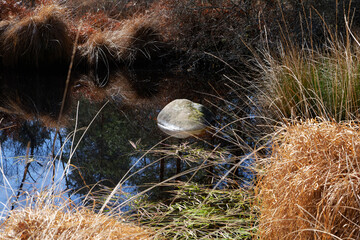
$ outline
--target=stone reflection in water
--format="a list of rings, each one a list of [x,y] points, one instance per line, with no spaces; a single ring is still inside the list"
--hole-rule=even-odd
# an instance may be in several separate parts
[[[200,79],[195,82],[185,76],[167,75],[160,72],[137,72],[123,71],[111,75],[108,86],[101,88],[97,88],[90,79],[91,76],[86,76],[75,85],[76,95],[80,100],[78,127],[87,126],[106,100],[110,100],[109,104],[102,110],[82,141],[72,161],[75,166],[79,167],[79,171],[73,171],[71,176],[74,189],[78,189],[84,193],[89,190],[83,188],[83,178],[89,185],[100,183],[109,186],[115,186],[128,170],[143,153],[166,137],[157,127],[156,117],[161,109],[170,101],[177,98],[184,97],[200,101],[200,94],[191,88],[204,90],[209,83]],[[167,160],[165,173],[160,174],[161,168],[158,156],[147,154],[132,170],[128,175],[142,169],[124,185],[133,185],[137,186],[149,183],[154,183],[174,175],[176,171],[176,160],[172,158]],[[66,130],[70,132],[74,129],[70,127]],[[206,99],[202,97],[202,103]],[[173,144],[172,140],[167,142]]]
[[[156,117],[161,109],[174,99],[185,98],[206,105],[216,115],[216,107],[211,107],[210,102],[215,106],[223,101],[210,95],[225,96],[229,88],[221,87],[218,79],[213,81],[209,78],[192,78],[188,76],[172,74],[156,71],[131,71],[126,68],[110,74],[108,85],[100,89],[94,82],[95,77],[91,75],[76,75],[80,78],[73,77],[66,98],[61,126],[64,131],[61,139],[74,130],[76,102],[80,101],[78,128],[87,127],[105,101],[111,100],[101,112],[82,140],[71,162],[78,169],[71,172],[69,186],[78,192],[83,194],[88,192],[90,188],[84,188],[84,179],[87,186],[99,183],[111,187],[115,186],[118,182],[143,153],[166,137],[157,127]],[[0,93],[2,117],[2,126],[18,123],[19,119],[31,120],[38,119],[46,126],[55,126],[58,118],[64,91],[66,76],[62,74],[53,75],[25,74],[21,75],[11,74],[3,74],[1,80],[2,88]],[[179,165],[179,157],[172,155],[163,160],[162,170],[159,160],[159,156],[148,154],[133,168],[130,174],[138,170],[142,170],[124,184],[138,186],[166,179],[181,171],[195,166]],[[206,182],[209,174],[201,173],[198,178],[192,179],[201,182]],[[61,160],[68,161],[70,146],[66,145],[65,150],[68,154]],[[200,149],[212,146],[199,142]],[[166,144],[171,145],[180,143],[169,139]],[[211,140],[210,144],[219,144],[220,140]],[[79,139],[80,132],[75,140],[75,144]],[[195,140],[186,140],[193,144]],[[215,168],[208,169],[211,173]]]

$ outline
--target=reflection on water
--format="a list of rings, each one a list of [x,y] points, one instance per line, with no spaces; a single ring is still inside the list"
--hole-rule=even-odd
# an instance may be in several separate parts
[[[220,77],[214,78],[198,76],[194,77],[155,71],[132,71],[123,69],[110,75],[107,86],[99,87],[94,83],[95,77],[91,75],[73,74],[69,83],[67,93],[64,97],[66,74],[38,74],[30,73],[22,74],[8,73],[1,75],[0,107],[2,156],[3,184],[6,176],[17,176],[17,180],[10,183],[16,193],[23,174],[25,157],[33,159],[25,182],[33,184],[42,178],[33,175],[43,172],[42,167],[53,160],[53,152],[57,157],[57,164],[66,164],[71,157],[72,169],[61,185],[81,194],[87,193],[94,184],[98,184],[92,191],[100,190],[103,186],[114,187],[122,178],[126,186],[136,186],[132,191],[140,191],[144,185],[169,178],[179,173],[203,164],[203,160],[213,158],[199,155],[199,162],[193,162],[186,157],[192,149],[211,149],[215,146],[230,147],[229,138],[209,138],[205,142],[194,139],[183,141],[175,139],[169,139],[157,128],[156,119],[158,113],[166,104],[175,99],[186,98],[205,105],[217,115],[218,128],[230,121],[223,111],[227,109],[229,114],[246,114],[246,104],[240,112],[242,102],[236,102],[239,96],[232,98],[232,89],[222,84]],[[214,183],[215,175],[223,173],[233,164],[230,159],[236,155],[243,155],[242,149],[229,149],[233,153],[217,157],[224,160],[222,167],[211,166],[203,169],[194,177],[192,171],[187,175],[176,179],[185,181],[190,179],[203,183]],[[143,155],[146,151],[162,141],[160,150]],[[246,178],[246,174],[238,168],[234,172],[235,177],[241,176]],[[56,125],[59,131],[59,137],[54,138]],[[182,150],[172,148],[182,144]],[[57,142],[53,150],[53,139]],[[136,174],[128,180],[125,176],[130,176]],[[151,193],[156,197],[157,190]],[[23,158],[19,162],[16,157]],[[63,111],[60,113],[63,102]],[[19,167],[14,169],[13,164]],[[39,159],[43,160],[40,164]]]
[[[7,211],[18,205],[25,205],[29,193],[48,189],[52,184],[52,169],[53,167],[49,154],[52,148],[52,144],[50,140],[54,135],[54,131],[43,127],[38,121],[29,121],[24,123],[13,131],[3,130],[1,132],[0,178],[0,222],[7,216]],[[54,182],[57,187],[53,189],[59,191],[65,190],[66,185],[62,178],[64,171],[66,165],[56,161],[55,166],[55,175]],[[28,169],[27,174],[24,176],[26,166]],[[56,143],[56,148],[60,149],[59,143]],[[22,180],[25,176],[24,184],[22,184]],[[22,186],[20,192],[18,186]]]
[[[64,112],[68,111],[70,104],[70,91],[64,97],[66,74],[53,72],[49,73],[45,72],[41,73],[23,72],[19,73],[11,72],[3,72],[0,76],[0,82],[1,86],[0,95],[0,110],[2,113],[3,122],[10,118],[15,118],[19,120],[27,120],[38,119],[48,126],[55,126],[56,122],[58,119],[62,103],[64,101]]]

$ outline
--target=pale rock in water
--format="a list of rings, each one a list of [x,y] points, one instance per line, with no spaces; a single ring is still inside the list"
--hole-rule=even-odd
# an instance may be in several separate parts
[[[186,138],[190,136],[196,135],[200,135],[204,133],[207,127],[209,127],[212,117],[212,113],[204,106],[200,104],[191,101],[187,99],[178,99],[171,102],[164,107],[159,114],[157,118],[157,122],[158,126],[161,130],[167,134],[177,138]]]

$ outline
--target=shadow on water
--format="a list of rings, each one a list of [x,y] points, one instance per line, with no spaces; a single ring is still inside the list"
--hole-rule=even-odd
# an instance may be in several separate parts
[[[19,120],[28,120],[37,119],[44,123],[44,125],[51,127],[55,126],[59,117],[62,102],[64,95],[66,75],[62,72],[56,73],[57,72],[48,73],[44,72],[40,73],[24,72],[19,73],[17,72],[11,71],[9,72],[3,72],[0,77],[1,90],[0,91],[0,109],[5,119],[10,118],[16,118]],[[69,91],[64,100],[64,114],[69,110],[71,103],[71,97]]]
[[[245,155],[241,148],[231,149],[232,136],[226,134],[220,138],[210,137],[203,141],[192,139],[183,140],[171,139],[163,140],[167,137],[157,128],[156,119],[158,113],[166,104],[175,99],[186,98],[205,105],[217,116],[217,129],[226,126],[223,131],[231,127],[232,116],[247,115],[249,110],[248,106],[238,101],[239,95],[233,95],[233,90],[224,84],[225,80],[220,76],[187,75],[158,71],[138,71],[123,69],[111,74],[105,87],[99,87],[96,83],[96,76],[77,74],[73,74],[65,100],[64,109],[59,121],[59,113],[64,95],[66,74],[52,73],[35,74],[31,73],[20,74],[12,72],[2,74],[0,98],[1,141],[23,142],[19,144],[9,145],[5,153],[14,157],[19,153],[25,151],[27,142],[31,143],[31,155],[38,153],[49,158],[50,152],[43,146],[52,144],[55,128],[59,123],[61,129],[57,147],[64,146],[62,161],[67,162],[72,148],[70,142],[65,143],[64,139],[74,131],[74,127],[78,126],[74,142],[81,141],[70,163],[75,166],[67,177],[66,187],[80,194],[85,194],[90,190],[99,191],[107,187],[113,188],[124,176],[137,172],[134,177],[128,179],[123,185],[133,186],[131,191],[140,191],[162,179],[167,179],[177,174],[200,166],[207,158],[215,164],[199,170],[194,178],[194,171],[175,179],[185,181],[190,180],[206,184],[215,184],[224,173],[240,159],[234,157]],[[198,153],[198,159],[188,160],[194,149],[208,153],[218,146],[229,149],[226,153],[219,152],[217,156],[207,157]],[[251,178],[251,173],[247,173],[240,167],[234,170],[232,174],[235,185],[240,185]],[[161,188],[157,188],[150,193],[154,199],[166,196]],[[163,141],[157,150],[144,155],[145,151]],[[97,113],[98,114],[82,140],[80,137]],[[161,169],[159,159],[163,159],[165,166]],[[246,144],[253,144],[249,138]],[[27,181],[32,181],[29,174]],[[216,159],[224,159],[220,163]],[[106,106],[99,112],[107,101]]]

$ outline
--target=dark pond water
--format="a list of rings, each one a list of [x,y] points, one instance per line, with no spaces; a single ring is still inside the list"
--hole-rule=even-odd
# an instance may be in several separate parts
[[[81,197],[90,191],[104,193],[121,182],[123,191],[133,195],[159,182],[172,180],[191,181],[214,186],[228,170],[233,169],[230,175],[231,184],[240,185],[252,178],[252,174],[241,167],[232,167],[248,153],[246,149],[251,148],[257,134],[255,128],[250,129],[254,124],[254,118],[250,117],[253,111],[250,103],[252,91],[247,91],[243,79],[232,78],[231,82],[227,77],[202,74],[189,74],[167,73],[159,71],[138,71],[122,70],[111,74],[106,86],[99,86],[91,75],[73,74],[66,88],[66,73],[46,72],[41,74],[29,72],[21,74],[14,72],[1,74],[0,109],[0,138],[1,142],[0,177],[0,201],[3,205],[2,209],[9,209],[18,194],[20,198],[25,198],[27,193],[39,191],[54,186],[72,196]],[[186,98],[204,105],[212,111],[216,117],[214,131],[220,130],[216,137],[210,134],[202,140],[194,138],[180,140],[168,137],[158,129],[156,122],[157,113],[169,102],[181,98]],[[166,191],[162,188],[155,188],[147,192],[152,200],[167,196]],[[250,160],[241,165],[250,164]],[[173,177],[181,172],[180,177]]]

